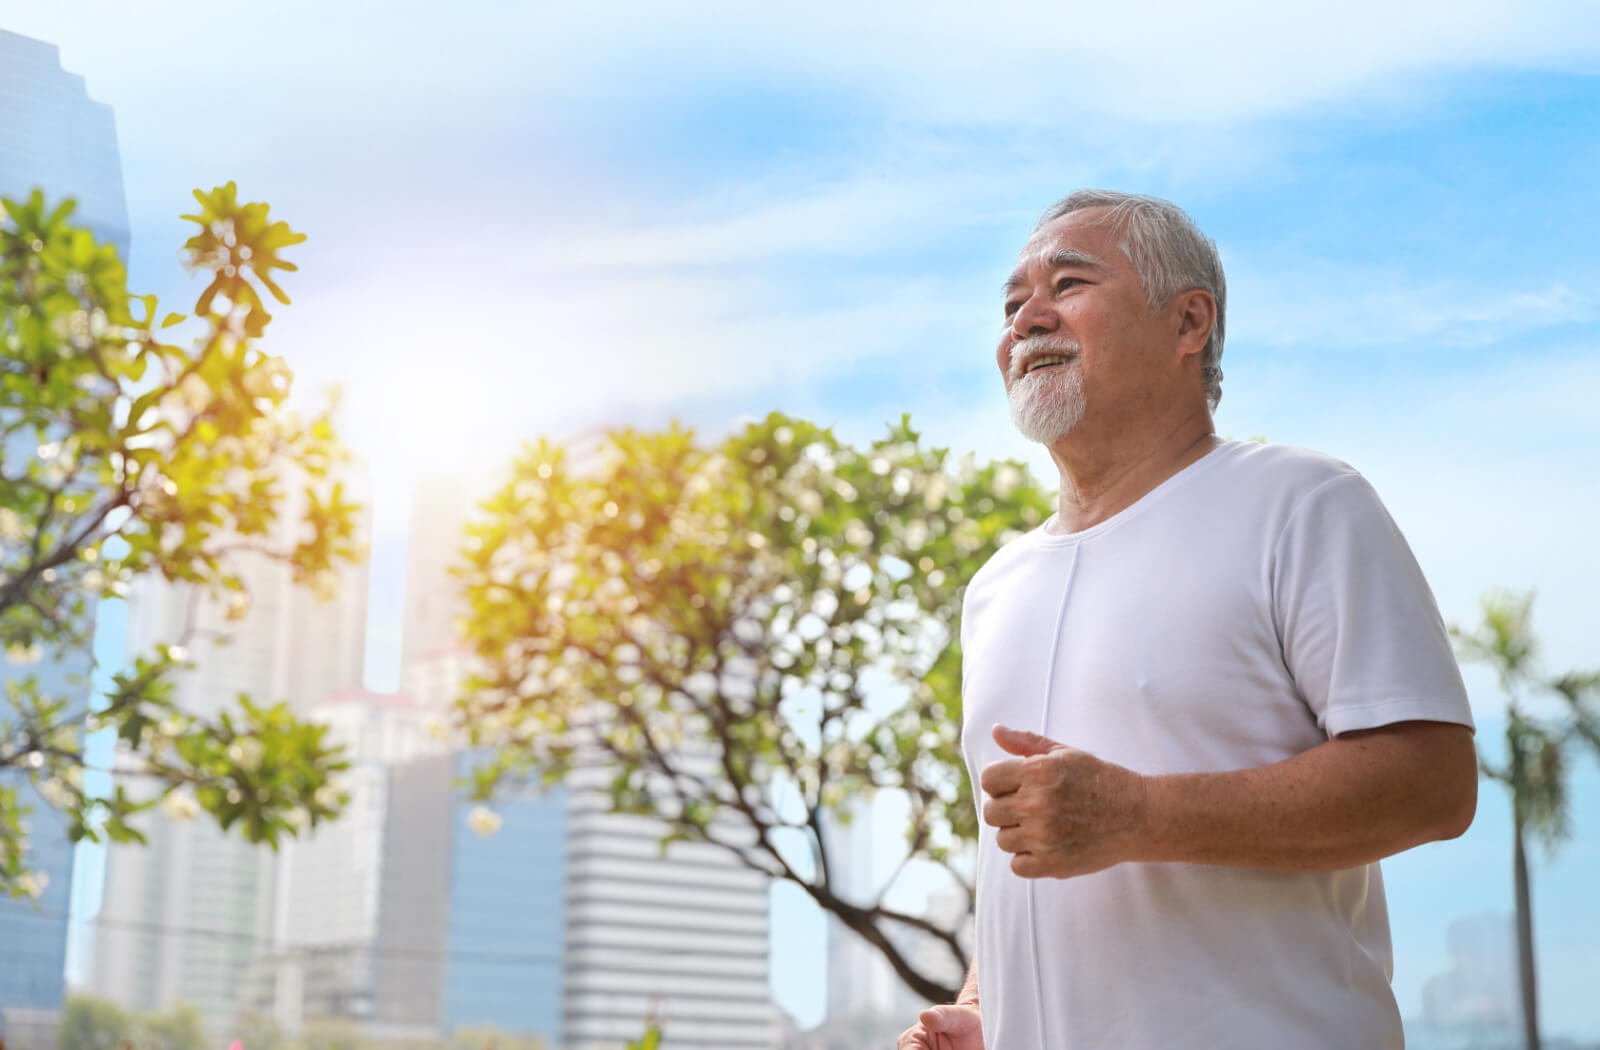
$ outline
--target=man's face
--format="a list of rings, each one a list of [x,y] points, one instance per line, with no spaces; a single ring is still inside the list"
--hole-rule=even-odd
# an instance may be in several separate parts
[[[1051,446],[1090,419],[1111,426],[1130,413],[1140,411],[1159,395],[1162,334],[1161,313],[1150,308],[1137,272],[1117,244],[1119,229],[1104,221],[1106,209],[1094,208],[1068,213],[1039,229],[1019,255],[1018,266],[1006,284],[1004,321],[997,349],[997,363],[1005,383],[1014,423],[1029,438]]]

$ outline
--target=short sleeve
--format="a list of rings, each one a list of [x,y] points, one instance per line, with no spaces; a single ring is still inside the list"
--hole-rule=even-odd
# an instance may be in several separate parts
[[[1272,571],[1273,606],[1286,666],[1319,725],[1328,736],[1416,719],[1473,726],[1464,685],[1437,604],[1408,545],[1367,480],[1352,471],[1327,480],[1305,495],[1293,509],[1274,547]]]

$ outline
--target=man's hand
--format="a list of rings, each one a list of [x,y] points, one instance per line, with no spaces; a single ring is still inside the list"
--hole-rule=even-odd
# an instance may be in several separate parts
[[[1063,878],[1095,872],[1133,858],[1148,812],[1147,787],[1143,776],[1037,734],[996,725],[992,736],[1003,750],[1018,757],[995,762],[983,769],[979,783],[989,798],[981,811],[984,821],[997,829],[996,845],[1013,855],[1011,868],[1018,876]]]
[[[919,1023],[903,1032],[897,1042],[897,1050],[984,1050],[978,1007],[969,1005],[954,1004],[930,1007],[919,1015]]]

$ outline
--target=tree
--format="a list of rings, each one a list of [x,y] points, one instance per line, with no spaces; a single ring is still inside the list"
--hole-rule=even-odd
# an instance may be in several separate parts
[[[236,1017],[231,1026],[232,1038],[241,1044],[244,1050],[282,1050],[288,1039],[272,1015],[247,1010]]]
[[[295,1046],[302,1050],[379,1050],[382,1042],[368,1035],[359,1024],[351,1020],[325,1018],[306,1022],[301,1028],[295,1040]]]
[[[544,1039],[538,1036],[525,1035],[487,1026],[469,1027],[457,1028],[451,1035],[447,1050],[548,1050],[548,1045]]]
[[[82,996],[68,997],[63,1010],[57,1037],[59,1050],[119,1050],[133,1037],[136,1022],[115,1003]]]
[[[659,1047],[662,1036],[662,1030],[658,1024],[651,1023],[643,1036],[639,1039],[628,1043],[626,1050],[655,1050]]]
[[[1585,746],[1600,758],[1600,671],[1570,673],[1551,679],[1537,668],[1537,641],[1530,624],[1533,594],[1496,589],[1481,599],[1482,622],[1470,632],[1451,627],[1460,659],[1490,665],[1508,702],[1504,760],[1498,762],[1479,749],[1480,770],[1485,777],[1505,785],[1512,796],[1515,900],[1520,986],[1526,1047],[1536,1050],[1540,1045],[1527,845],[1530,836],[1543,843],[1548,858],[1571,833],[1568,777],[1575,748]],[[1559,712],[1553,715],[1536,714],[1528,702],[1541,693],[1559,699]]]
[[[609,793],[615,810],[661,817],[675,838],[714,843],[754,870],[791,882],[881,952],[904,982],[929,1000],[952,1001],[968,955],[955,930],[875,900],[852,900],[839,886],[824,820],[849,820],[852,804],[879,791],[901,792],[909,805],[908,858],[942,864],[971,897],[971,877],[957,855],[976,836],[976,816],[960,753],[960,654],[956,628],[964,585],[1019,525],[1042,522],[1050,502],[1019,463],[952,464],[945,449],[926,450],[906,419],[861,452],[811,423],[775,414],[708,448],[685,429],[612,433],[592,470],[573,469],[562,449],[542,441],[519,452],[507,482],[470,527],[460,574],[470,609],[465,629],[484,668],[468,680],[458,715],[471,742],[496,753],[476,774],[475,794],[487,799],[502,781],[537,775],[554,781],[582,762],[602,762],[614,771]],[[931,937],[948,965],[928,965],[906,944]]]
[[[178,1003],[170,1013],[152,1013],[141,1016],[136,1025],[136,1032],[133,1042],[137,1050],[207,1050],[209,1043],[204,1022],[198,1009],[190,1004]]]
[[[357,558],[354,511],[330,471],[346,458],[326,412],[307,422],[287,406],[291,376],[284,362],[257,347],[270,318],[258,287],[287,304],[274,272],[296,269],[281,253],[304,239],[258,203],[241,203],[231,183],[196,196],[195,231],[183,247],[188,265],[211,278],[195,305],[191,349],[168,344],[166,332],[187,320],[174,312],[161,317],[154,296],[130,297],[116,251],[70,223],[71,201],[50,209],[38,190],[26,202],[4,200],[0,223],[0,575],[0,646],[11,664],[22,666],[91,653],[94,601],[125,594],[131,578],[152,572],[228,602],[229,616],[243,617],[250,599],[239,559],[260,555],[289,565],[296,581],[327,591],[337,562]],[[88,706],[88,681],[81,675],[64,690],[41,686],[38,674],[9,680],[0,710],[0,893],[37,895],[41,882],[27,870],[22,784],[29,781],[64,815],[72,839],[143,840],[128,818],[166,797],[178,812],[204,810],[221,824],[265,844],[336,814],[343,800],[329,779],[346,765],[318,727],[295,720],[286,706],[239,697],[237,708],[203,719],[176,709],[172,675],[186,664],[189,631],[113,678],[114,688]],[[114,731],[122,749],[113,789],[103,796],[85,787],[85,731]],[[293,539],[282,526],[286,478],[302,479],[306,510]],[[151,790],[130,796],[125,780],[144,777]]]

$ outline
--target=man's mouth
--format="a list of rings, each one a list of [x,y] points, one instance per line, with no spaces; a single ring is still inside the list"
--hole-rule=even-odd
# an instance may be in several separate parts
[[[1025,376],[1039,369],[1065,364],[1074,359],[1075,355],[1051,353],[1037,355],[1025,362],[1021,375]]]

